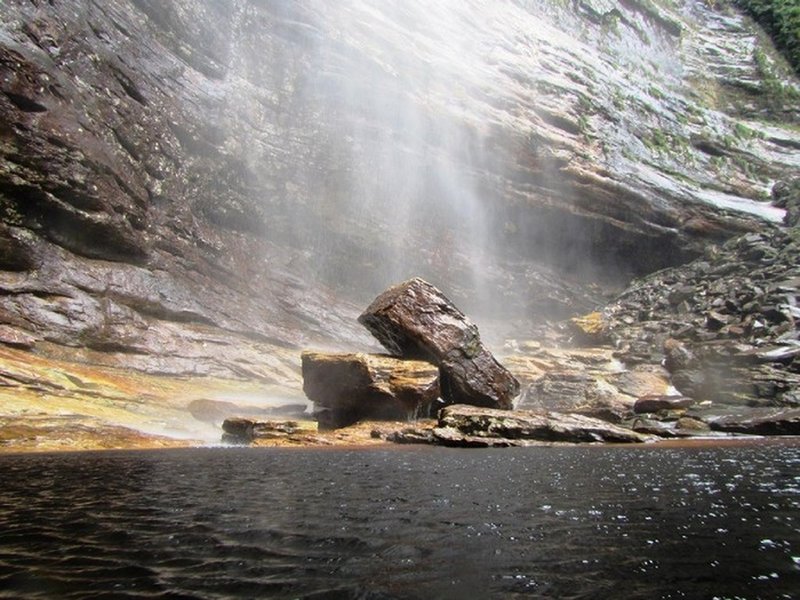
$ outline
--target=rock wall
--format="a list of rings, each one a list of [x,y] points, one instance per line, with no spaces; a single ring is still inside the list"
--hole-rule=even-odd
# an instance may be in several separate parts
[[[52,2],[4,1],[0,45],[0,338],[7,344],[154,372],[216,374],[267,378],[284,364],[268,364],[275,350],[335,339],[363,346],[368,341],[355,324],[356,307],[391,282],[417,274],[438,282],[470,313],[476,305],[501,307],[507,315],[561,315],[590,308],[599,299],[591,283],[619,284],[631,276],[691,259],[708,243],[767,226],[761,216],[780,221],[782,212],[763,203],[771,184],[798,166],[796,80],[786,79],[761,32],[739,14],[695,0],[664,4],[605,0],[487,2],[391,3],[362,0],[265,3],[246,0],[127,0]]]

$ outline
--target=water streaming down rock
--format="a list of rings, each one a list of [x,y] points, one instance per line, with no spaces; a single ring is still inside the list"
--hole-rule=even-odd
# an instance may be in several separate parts
[[[761,202],[773,181],[798,168],[797,103],[788,102],[796,79],[783,80],[781,65],[748,21],[727,7],[696,0],[615,3],[553,0],[406,2],[370,0],[267,2],[252,0],[117,0],[53,5],[5,1],[0,29],[0,240],[2,341],[37,353],[160,374],[241,377],[299,389],[297,348],[344,342],[356,349],[370,343],[353,321],[359,307],[390,283],[413,272],[437,282],[479,323],[484,310],[527,322],[592,310],[604,296],[593,283],[619,286],[632,276],[698,256],[706,245],[781,219],[783,210]],[[786,95],[764,94],[779,82]]]

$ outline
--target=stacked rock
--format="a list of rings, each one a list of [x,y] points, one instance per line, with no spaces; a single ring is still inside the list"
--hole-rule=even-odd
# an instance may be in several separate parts
[[[510,409],[519,391],[519,383],[482,343],[477,327],[436,287],[421,279],[415,278],[389,288],[374,300],[358,319],[392,355],[358,354],[302,353],[302,367],[305,394],[314,402],[320,424],[332,428],[348,425],[363,419],[407,420],[415,416],[428,416],[437,410],[439,404],[468,404],[487,408]]]

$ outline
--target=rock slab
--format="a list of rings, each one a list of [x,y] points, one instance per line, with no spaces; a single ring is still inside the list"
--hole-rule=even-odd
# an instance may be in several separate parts
[[[427,431],[411,428],[401,431],[390,437],[391,441],[402,443],[429,443],[461,447],[493,447],[524,446],[545,442],[578,443],[639,443],[649,441],[653,438],[602,420],[575,414],[533,411],[508,411],[463,405],[452,405],[441,410],[437,427]]]
[[[439,370],[434,364],[420,360],[401,360],[390,356],[360,353],[339,353],[304,352],[301,356],[302,362],[303,388],[308,398],[315,403],[317,418],[323,427],[334,428],[346,426],[363,419],[380,420],[405,420],[417,416],[427,416],[430,406],[439,398]]]
[[[418,277],[389,288],[376,298],[358,319],[393,355],[428,360],[440,367],[442,396],[446,403],[459,403],[491,408],[510,409],[520,387],[519,383],[509,371],[499,363],[481,341],[477,327],[436,287]]]
[[[232,417],[225,420],[222,425],[223,431],[222,442],[245,444],[261,439],[278,439],[300,434],[313,434],[317,432],[317,423],[313,421],[297,420],[267,420],[254,417]]]
[[[652,395],[649,395],[638,398],[633,407],[633,412],[637,414],[652,413],[656,413],[660,411],[673,411],[684,410],[692,406],[695,402],[691,397],[680,396]]]
[[[762,415],[757,413],[745,416],[737,415],[723,417],[710,422],[711,430],[756,435],[800,435],[800,409],[790,409],[778,411],[761,411]]]

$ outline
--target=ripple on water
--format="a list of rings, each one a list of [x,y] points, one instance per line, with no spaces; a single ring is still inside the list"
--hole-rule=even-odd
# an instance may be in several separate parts
[[[307,598],[553,597],[592,598],[600,596],[636,598],[733,597],[748,589],[748,597],[790,597],[800,584],[798,515],[800,447],[768,443],[754,446],[707,448],[536,448],[473,452],[431,448],[349,451],[246,449],[16,456],[0,457],[0,598],[123,598]]]

